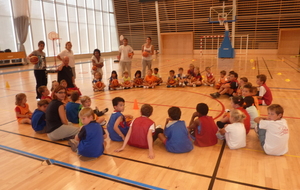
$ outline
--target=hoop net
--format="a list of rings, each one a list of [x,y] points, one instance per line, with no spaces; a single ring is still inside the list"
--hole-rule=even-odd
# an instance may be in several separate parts
[[[227,19],[227,14],[225,13],[219,13],[218,16],[218,20],[220,24],[220,25],[224,25],[224,23]]]

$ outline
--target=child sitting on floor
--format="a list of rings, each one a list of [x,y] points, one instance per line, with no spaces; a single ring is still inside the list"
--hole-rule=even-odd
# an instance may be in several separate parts
[[[157,80],[156,81],[157,85],[160,85],[163,81],[159,73],[158,74],[159,69],[158,68],[154,68],[153,75],[155,76]]]
[[[158,133],[158,137],[164,144],[167,150],[167,151],[175,153],[181,153],[190,152],[193,148],[193,144],[190,138],[189,139],[189,134],[185,124],[185,122],[180,120],[181,115],[181,111],[179,107],[172,107],[168,109],[168,116],[169,116],[166,120],[166,122],[165,129],[158,128],[156,129],[156,133]]]
[[[133,84],[130,77],[129,78],[129,74],[128,71],[124,71],[123,76],[122,80],[123,79],[122,87],[125,89],[129,89],[133,87]]]
[[[85,161],[87,161],[95,159],[102,155],[104,151],[104,137],[103,139],[104,129],[95,121],[93,109],[89,108],[84,108],[79,112],[79,116],[83,124],[83,125],[79,132],[75,137],[75,139],[71,139],[69,140],[69,144],[71,148],[73,151],[78,153],[80,160]]]
[[[202,75],[200,73],[199,67],[195,67],[194,72],[194,76],[190,79],[189,84],[189,86],[196,87],[201,86],[202,84]]]
[[[237,149],[242,148],[246,146],[246,135],[245,128],[243,122],[245,116],[241,111],[236,109],[232,109],[230,112],[230,123],[232,123],[225,126],[225,127],[219,130],[219,132],[221,135],[225,135],[226,142],[230,149]]]
[[[206,73],[206,78],[208,79],[204,80],[203,79],[203,84],[209,86],[214,86],[215,82],[215,78],[212,72],[211,71],[210,67],[206,67],[205,69]]]
[[[121,85],[118,80],[118,76],[116,71],[114,69],[111,74],[111,77],[109,79],[109,90],[113,90],[120,89]]]
[[[71,101],[67,103],[65,108],[68,121],[73,123],[78,124],[79,122],[79,118],[78,114],[82,107],[79,100],[79,96],[78,92],[74,91],[76,92],[72,92],[71,97],[70,95]]]
[[[266,84],[267,77],[265,76],[267,75],[261,74],[259,75],[257,75],[257,79],[256,82],[259,86],[259,93],[258,97],[259,101],[259,105],[270,105],[272,103],[273,97],[272,99],[272,94],[269,88]]]
[[[37,109],[33,112],[31,120],[31,123],[32,127],[36,133],[42,134],[46,132],[46,128],[45,130],[46,125],[46,121],[45,114],[47,107],[49,104],[49,102],[45,99],[38,101],[37,105]]]
[[[223,85],[227,83],[226,71],[225,70],[221,70],[223,71],[220,71],[220,78],[216,81],[215,86],[216,89],[218,89]]]
[[[53,100],[53,94],[55,93],[53,93],[55,88],[59,86],[60,84],[55,80],[52,81],[52,86],[50,90],[51,90],[51,95],[50,95]]]
[[[94,78],[92,82],[93,86],[93,91],[95,92],[100,91],[104,91],[104,89],[106,86],[102,81],[102,74],[100,72],[96,71],[95,73],[94,71]]]
[[[157,77],[153,75],[152,74],[152,69],[149,69],[147,72],[147,74],[144,79],[144,83],[143,84],[144,88],[155,88],[155,87],[157,84]]]
[[[124,115],[120,112],[123,112],[125,107],[125,101],[123,98],[119,97],[115,97],[112,101],[114,111],[111,115],[111,116],[107,125],[107,129],[109,133],[109,136],[112,141],[123,141],[129,129],[129,126],[127,122],[126,124],[126,119]]]
[[[257,109],[254,104],[254,100],[252,96],[246,96],[244,99],[244,106],[243,106],[245,110],[246,110],[250,117],[250,124],[251,124],[250,128],[254,129],[256,126],[257,125],[255,121],[253,120],[259,116],[259,113]]]
[[[191,134],[195,139],[194,144],[201,147],[211,146],[215,145],[218,141],[216,135],[215,135],[218,130],[218,129],[212,117],[211,116],[207,116],[209,109],[206,103],[199,103],[196,108],[196,112],[192,115],[189,126],[188,128]]]
[[[148,104],[144,104],[141,108],[140,113],[141,111],[141,116],[133,120],[130,126],[123,143],[123,145],[124,146],[114,151],[119,152],[125,149],[126,144],[136,147],[140,148],[149,149],[149,152],[148,157],[151,159],[155,158],[154,157],[153,146],[153,142],[155,139],[153,138],[153,134],[155,131],[155,123],[150,119],[149,118],[152,114],[153,110],[152,106]]]
[[[174,70],[170,70],[169,72],[169,76],[166,84],[168,88],[172,87],[176,87],[178,85],[178,81],[175,75],[175,71]]]
[[[135,74],[135,79],[134,77],[133,83],[134,87],[140,88],[143,87],[143,78],[141,78],[141,71],[139,70],[137,70]]]
[[[233,109],[237,109],[241,111],[245,116],[245,118],[243,119],[246,132],[247,135],[249,133],[251,124],[250,123],[250,117],[248,113],[243,107],[244,103],[244,98],[243,100],[242,96],[235,96],[231,97],[231,105]],[[225,125],[230,123],[230,111],[226,113],[225,113],[223,117],[220,121],[217,121],[217,124],[218,128],[223,128]]]
[[[244,77],[241,77],[240,80],[238,87],[236,91],[236,92],[233,93],[233,96],[241,96],[242,95],[242,91],[244,86],[248,81],[248,78]]]
[[[40,86],[38,89],[39,94],[41,94],[41,100],[44,99],[48,101],[50,104],[50,102],[52,99],[52,97],[48,95],[50,95],[50,93],[47,87],[48,86]]]
[[[266,154],[271,155],[275,155],[277,156],[286,154],[288,152],[288,148],[289,132],[288,125],[285,119],[282,118],[284,112],[283,107],[277,104],[272,104],[267,108],[268,112],[268,116],[267,118],[263,118],[261,117],[255,118],[255,122],[258,123],[257,131],[258,133],[260,142],[263,149]]]
[[[29,109],[29,105],[25,102],[27,102],[27,98],[25,94],[24,93],[20,93],[15,96],[15,106],[16,104],[15,110],[16,116],[19,124],[31,124],[31,121],[32,113]]]
[[[182,87],[186,86],[187,82],[187,78],[186,75],[183,74],[183,69],[181,66],[178,70],[178,74],[176,75],[176,79],[177,78],[179,83],[177,84],[181,87]]]

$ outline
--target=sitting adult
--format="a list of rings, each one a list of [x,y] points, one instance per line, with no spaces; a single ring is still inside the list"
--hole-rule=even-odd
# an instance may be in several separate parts
[[[72,125],[69,125],[68,122],[66,115],[64,104],[62,101],[65,99],[66,94],[66,90],[63,86],[59,86],[54,89],[53,95],[53,99],[48,106],[46,112],[46,130],[47,135],[50,139],[54,141],[59,140],[64,140],[74,137],[79,132],[79,128]]]
[[[58,69],[58,73],[57,77],[59,84],[61,80],[65,80],[67,83],[67,88],[72,88],[76,87],[75,80],[74,76],[73,75],[72,69],[69,65],[69,57],[65,56],[64,56],[62,60],[62,64],[59,65]]]

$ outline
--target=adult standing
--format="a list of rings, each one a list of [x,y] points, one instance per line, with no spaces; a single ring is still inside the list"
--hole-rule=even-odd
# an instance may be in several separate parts
[[[154,46],[150,43],[152,42],[151,37],[147,37],[146,42],[147,43],[143,44],[141,50],[142,48],[142,76],[145,77],[146,75],[146,67],[148,67],[147,71],[148,70],[151,69],[152,63],[152,56],[154,53]]]
[[[76,79],[75,64],[75,59],[72,49],[72,44],[69,40],[68,42],[66,42],[65,46],[65,50],[64,50],[58,54],[57,58],[62,61],[63,57],[65,56],[69,57],[69,64],[72,69],[73,74],[74,78],[75,79]]]
[[[122,77],[126,67],[127,70],[130,78],[131,76],[131,61],[134,54],[133,48],[129,45],[128,44],[128,40],[129,39],[125,38],[123,40],[123,46],[122,44],[119,48],[119,55],[118,57],[120,62],[121,70],[121,75]]]
[[[102,73],[101,74],[103,77],[103,69],[102,71],[103,63],[103,59],[101,57],[101,53],[99,49],[95,49],[93,53],[93,57],[92,55],[91,59],[93,66],[93,68],[95,67],[96,69],[92,69],[92,74],[94,74],[96,72]]]
[[[46,64],[46,60],[45,53],[43,52],[45,45],[44,41],[39,41],[38,44],[38,50],[34,50],[31,54],[27,55],[29,60],[34,56],[38,57],[38,61],[37,64],[34,65],[34,74],[36,81],[36,99],[41,99],[41,95],[38,91],[38,88],[41,86],[47,86],[47,79]]]
[[[74,76],[73,75],[72,69],[69,65],[69,57],[65,56],[64,56],[62,60],[62,64],[59,65],[58,70],[57,79],[60,84],[61,79],[62,80],[65,80],[67,83],[67,88],[72,88],[76,87],[75,80]]]
[[[66,89],[62,86],[58,86],[58,87],[54,89],[53,95],[53,99],[48,106],[46,112],[46,128],[45,130],[49,139],[53,140],[54,141],[60,140],[64,140],[68,138],[72,138],[74,136],[79,132],[79,128],[68,124],[67,116],[66,115],[64,103],[62,102],[65,98],[66,94]]]

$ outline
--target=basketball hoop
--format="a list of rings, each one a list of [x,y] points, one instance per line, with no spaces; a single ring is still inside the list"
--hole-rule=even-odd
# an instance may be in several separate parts
[[[225,22],[226,18],[220,17],[218,18],[220,25],[224,25],[224,20]]]
[[[57,66],[56,63],[55,49],[54,40],[59,40],[60,39],[58,33],[57,33],[53,31],[49,33],[48,34],[48,39],[51,40],[52,40],[53,45],[54,59],[54,66],[56,67]]]

